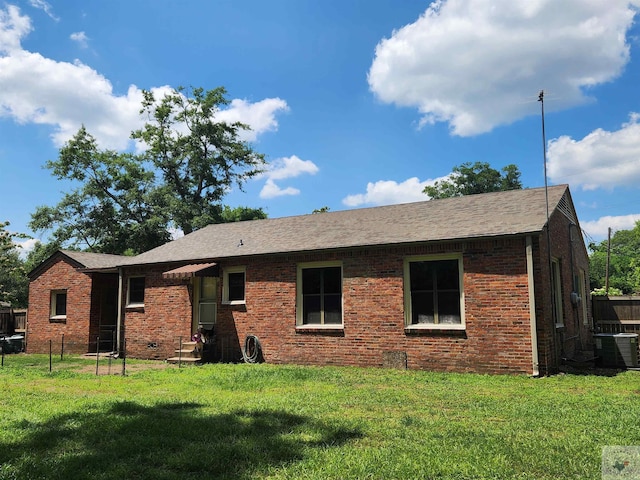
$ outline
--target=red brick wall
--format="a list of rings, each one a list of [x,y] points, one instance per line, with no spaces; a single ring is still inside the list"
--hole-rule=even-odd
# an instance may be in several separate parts
[[[546,230],[541,234],[535,248],[536,266],[536,313],[538,321],[537,327],[540,361],[542,373],[555,373],[564,361],[572,359],[581,352],[593,350],[593,338],[590,330],[592,323],[591,303],[589,297],[589,285],[585,287],[586,297],[581,300],[587,304],[588,325],[584,324],[583,306],[571,304],[571,294],[574,290],[574,275],[578,275],[580,269],[584,270],[588,282],[589,260],[579,227],[558,210],[550,217],[551,256],[560,261],[561,293],[563,317],[563,327],[557,329],[553,318],[551,282]]]
[[[27,353],[49,353],[49,340],[52,341],[54,352],[59,353],[63,334],[65,351],[72,353],[87,353],[90,347],[89,326],[91,311],[91,290],[92,280],[90,274],[78,272],[73,266],[60,259],[56,259],[51,266],[30,283],[27,334]],[[50,318],[50,307],[51,291],[67,289],[67,314],[65,323],[51,323]]]
[[[127,355],[137,358],[152,359],[164,359],[174,356],[175,352],[179,345],[179,337],[183,335],[183,341],[189,341],[192,334],[192,314],[189,281],[185,280],[167,280],[162,278],[162,272],[168,268],[157,267],[146,269],[126,269],[123,281],[123,298],[127,299],[128,278],[132,276],[145,276],[145,286],[144,307],[131,308],[124,306],[125,300],[123,300],[124,318],[124,334],[126,342]]]
[[[384,352],[405,352],[408,368],[461,371],[532,373],[532,365],[527,276],[524,237],[510,239],[397,249],[385,248],[330,255],[307,255],[243,261],[233,265],[246,265],[246,306],[220,306],[217,329],[218,337],[242,343],[248,334],[259,336],[266,362],[330,365],[382,366]],[[408,255],[448,253],[452,251],[463,252],[466,329],[462,331],[426,331],[406,333],[404,328],[403,259]],[[344,330],[339,332],[305,331],[295,330],[296,266],[298,262],[341,260],[343,264],[343,296]]]

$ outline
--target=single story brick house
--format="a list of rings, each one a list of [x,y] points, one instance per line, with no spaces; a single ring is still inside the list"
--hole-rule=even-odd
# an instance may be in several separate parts
[[[540,374],[554,373],[562,362],[592,348],[592,323],[588,293],[588,257],[568,185],[500,192],[413,203],[243,222],[212,225],[134,257],[128,257],[59,251],[31,272],[28,352],[43,351],[52,337],[62,335],[78,352],[95,351],[97,334],[110,328],[117,349],[125,342],[128,356],[161,359],[172,356],[179,338],[189,339],[199,329],[208,334],[209,346],[219,360],[239,360],[246,337],[258,337],[265,362],[325,365],[393,366],[444,371]]]

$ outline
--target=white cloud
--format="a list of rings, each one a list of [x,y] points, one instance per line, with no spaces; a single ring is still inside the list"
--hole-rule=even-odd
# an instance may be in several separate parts
[[[264,199],[268,199],[277,197],[282,196],[289,196],[296,195],[300,194],[300,190],[292,187],[282,188],[275,184],[272,179],[267,179],[267,180],[260,193],[260,198]]]
[[[580,140],[575,140],[567,136],[562,136],[548,142],[548,176],[556,183],[570,182],[574,185],[582,185],[583,190],[594,190],[598,188],[610,188],[623,185],[635,186],[640,184],[640,115],[636,113],[631,113],[629,122],[622,125],[622,129],[611,132],[600,129],[595,130]]]
[[[30,252],[34,249],[37,244],[41,242],[39,239],[30,238],[23,241],[16,241],[14,242],[19,249],[19,254],[21,258],[25,259]]]
[[[266,182],[260,193],[260,198],[265,199],[288,195],[296,195],[300,194],[300,190],[292,187],[284,188],[280,188],[273,180],[282,180],[297,177],[304,174],[314,175],[320,170],[311,160],[303,160],[293,154],[291,157],[278,158],[272,162],[262,176],[267,178]]]
[[[294,154],[290,157],[285,157],[277,159],[271,163],[265,175],[270,179],[274,180],[278,180],[297,177],[303,174],[307,174],[314,175],[320,170],[311,160],[302,160]]]
[[[592,238],[598,240],[606,238],[608,234],[608,228],[612,228],[612,233],[621,230],[630,230],[634,228],[637,221],[640,221],[640,214],[629,214],[631,215],[615,216],[605,216],[593,221],[580,222],[582,229]]]
[[[49,125],[53,128],[52,138],[56,146],[60,146],[74,135],[83,123],[101,147],[122,150],[131,146],[129,136],[131,131],[142,127],[143,119],[139,113],[143,92],[133,84],[124,95],[115,94],[111,82],[98,72],[79,61],[73,63],[59,62],[25,50],[21,47],[21,41],[31,30],[31,22],[28,16],[22,15],[17,7],[9,6],[4,10],[0,8],[0,117],[8,117],[19,123],[25,124],[29,123]],[[229,109],[218,113],[218,119],[238,120],[251,126],[253,130],[243,140],[254,140],[258,134],[278,129],[275,114],[288,108],[284,100],[268,98],[255,103],[250,103],[243,100],[233,100]],[[149,89],[160,99],[171,87],[166,86]]]
[[[43,10],[49,17],[55,21],[59,21],[59,17],[56,16],[53,12],[51,5],[47,2],[43,0],[29,0],[29,3],[32,7]]]
[[[230,123],[237,122],[241,122],[249,125],[251,130],[242,131],[240,135],[241,139],[247,141],[255,141],[258,134],[270,131],[275,131],[278,127],[278,123],[275,117],[275,113],[288,111],[288,106],[286,102],[279,98],[268,98],[261,101],[251,103],[241,99],[236,99],[232,100],[228,109],[219,112],[215,115],[218,120]]]
[[[342,203],[349,207],[355,207],[365,205],[388,205],[392,204],[405,203],[428,200],[430,198],[422,192],[427,185],[432,185],[437,181],[442,181],[449,177],[444,177],[422,181],[416,177],[412,177],[401,183],[389,180],[381,180],[374,183],[370,182],[367,184],[366,193],[349,195],[343,199]]]
[[[6,10],[0,9],[0,54],[10,54],[21,51],[21,41],[32,29],[30,18],[20,15],[20,10],[13,5],[9,5]]]
[[[375,57],[368,74],[370,88],[382,102],[417,108],[422,116],[420,123],[448,122],[454,135],[469,136],[487,132],[499,125],[507,124],[538,111],[537,94],[542,88],[555,98],[551,108],[563,109],[590,101],[584,89],[616,78],[629,60],[629,48],[625,36],[633,21],[636,10],[629,4],[640,5],[639,1],[617,0],[536,0],[524,1],[502,0],[440,0],[433,3],[417,21],[393,32],[390,38],[382,40],[376,47]]]
[[[70,39],[75,42],[82,48],[87,48],[88,46],[88,38],[84,31],[80,32],[75,32],[70,35]]]

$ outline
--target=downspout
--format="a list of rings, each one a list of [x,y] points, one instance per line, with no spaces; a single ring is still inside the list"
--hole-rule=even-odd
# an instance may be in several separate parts
[[[530,324],[531,332],[530,336],[531,340],[532,362],[532,376],[540,376],[539,367],[539,358],[537,333],[536,310],[535,296],[534,279],[534,270],[532,237],[529,234],[526,238],[526,256],[528,280],[529,306]]]
[[[123,284],[123,271],[122,267],[118,267],[118,291],[117,314],[117,324],[116,337],[117,344],[116,348],[118,353],[121,353],[121,343],[122,321],[122,306]]]

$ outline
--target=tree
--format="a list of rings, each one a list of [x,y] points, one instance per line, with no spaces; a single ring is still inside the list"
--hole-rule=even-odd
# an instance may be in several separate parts
[[[240,134],[251,127],[240,122],[230,123],[216,121],[215,117],[222,107],[229,104],[224,87],[220,87],[206,92],[201,88],[193,89],[191,97],[185,95],[182,87],[166,95],[158,102],[152,92],[144,91],[143,107],[141,111],[149,116],[150,120],[143,128],[132,133],[132,138],[142,141],[148,147],[144,158],[152,163],[162,176],[161,190],[167,203],[167,214],[174,224],[186,234],[211,223],[218,223],[223,220],[220,200],[234,184],[241,188],[244,182],[262,172],[265,156],[255,152],[249,144],[239,139]]]
[[[614,233],[611,238],[609,269],[609,287],[618,289],[624,294],[640,293],[640,221],[638,221],[632,230],[620,230]],[[592,290],[604,287],[606,283],[606,273],[608,239],[597,244],[591,244],[589,247],[592,252],[590,256],[590,282]]]
[[[438,199],[482,193],[522,189],[520,178],[521,174],[517,166],[513,164],[508,165],[501,169],[502,173],[490,167],[489,163],[477,162],[473,164],[467,162],[453,168],[448,180],[437,181],[431,186],[426,186],[423,191],[432,199]]]
[[[71,140],[61,148],[58,159],[46,164],[56,178],[75,181],[81,185],[65,195],[55,207],[39,206],[33,214],[29,226],[35,231],[44,231],[56,226],[51,235],[52,243],[76,248],[86,246],[90,251],[106,253],[122,253],[129,249],[138,252],[166,243],[170,238],[167,228],[168,220],[165,210],[166,201],[163,193],[156,184],[154,173],[145,168],[144,164],[136,155],[99,149],[96,141],[83,126]]]
[[[10,303],[15,307],[26,307],[28,300],[28,280],[22,260],[20,259],[19,248],[14,241],[15,238],[26,238],[26,235],[12,233],[5,229],[9,226],[9,222],[0,222],[0,301]]]
[[[180,230],[187,234],[208,224],[267,217],[263,210],[245,207],[229,208],[222,205],[222,198],[235,184],[241,188],[245,181],[259,173],[264,162],[263,155],[255,152],[248,143],[240,140],[241,133],[250,127],[241,123],[227,123],[215,119],[220,108],[228,104],[223,87],[208,91],[194,89],[191,98],[180,87],[157,101],[151,92],[144,91],[141,113],[148,115],[149,120],[142,129],[132,132],[131,137],[139,142],[142,153],[122,153],[98,148],[95,138],[83,127],[61,148],[58,159],[45,164],[57,179],[70,181],[79,186],[65,194],[57,206],[40,206],[33,214],[29,226],[35,231],[52,230],[51,243],[69,248],[86,248],[94,252],[135,254],[163,244],[171,239],[171,231]]]

